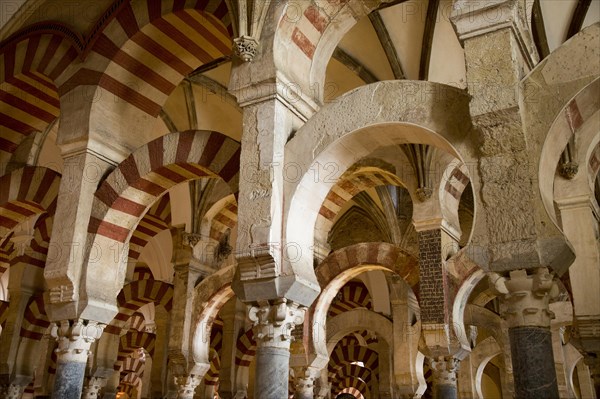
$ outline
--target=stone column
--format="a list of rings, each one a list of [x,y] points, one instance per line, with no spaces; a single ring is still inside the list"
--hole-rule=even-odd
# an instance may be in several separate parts
[[[294,369],[295,373],[295,388],[294,399],[313,399],[315,396],[315,384],[316,380],[319,376],[319,372],[315,369],[310,367],[300,367]]]
[[[198,386],[202,382],[202,378],[193,374],[188,376],[183,376],[175,377],[175,382],[177,386],[177,399],[193,399],[194,397],[195,391]]]
[[[530,276],[525,269],[510,271],[508,279],[495,274],[491,274],[491,281],[494,287],[502,296],[503,316],[506,320],[508,325],[515,387],[515,397],[519,399],[537,398],[552,399],[559,399],[550,325],[553,315],[549,308],[550,298],[558,294],[558,288],[547,268],[537,268]]]
[[[90,377],[87,382],[83,387],[83,391],[80,399],[98,399],[101,389],[107,384],[107,380],[105,378],[95,377]]]
[[[237,298],[232,298],[229,302],[225,304],[219,313],[223,322],[223,334],[221,354],[220,357],[221,361],[219,375],[219,389],[218,387],[219,396],[223,399],[231,399],[235,398],[238,392],[245,391],[245,386],[241,386],[237,373],[237,368],[235,363],[237,338],[239,337],[240,332],[244,330],[245,318],[245,306],[238,301]]]
[[[594,390],[594,385],[591,376],[589,368],[584,361],[579,361],[576,366],[578,380],[580,391],[580,399],[588,398],[595,399],[596,397]]]
[[[430,359],[431,369],[432,367],[433,383],[433,399],[457,399],[457,371],[459,363],[458,359],[451,356],[447,357],[441,357]]]
[[[289,364],[290,354],[289,350],[292,337],[291,333],[295,326],[303,323],[305,309],[283,298],[269,303],[257,306],[249,306],[249,318],[254,324],[254,334],[257,344],[256,358],[255,387],[254,397],[264,399],[277,399],[288,398]]]
[[[56,350],[57,356],[57,366],[52,397],[64,399],[80,399],[84,380],[86,366],[91,344],[102,335],[105,325],[94,321],[78,320],[63,320],[52,325],[51,334],[57,339],[58,347]]]

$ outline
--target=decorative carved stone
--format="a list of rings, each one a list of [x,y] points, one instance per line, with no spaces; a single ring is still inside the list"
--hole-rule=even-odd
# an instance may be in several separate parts
[[[249,318],[254,324],[254,336],[259,346],[265,346],[281,348],[288,348],[292,339],[292,332],[296,325],[302,324],[304,320],[305,310],[294,303],[289,302],[284,298],[272,304],[268,304],[260,306],[251,306],[249,310]]]
[[[201,240],[202,242],[202,237],[200,234],[188,233],[183,233],[183,241],[184,245],[191,246],[189,247],[194,248]]]
[[[238,267],[241,281],[252,280],[260,278],[277,277],[277,268],[270,251],[270,246],[261,246],[250,250],[249,253],[239,254],[237,255]]]
[[[578,172],[578,167],[579,165],[575,162],[569,162],[565,163],[561,163],[559,166],[559,172],[561,176],[565,178],[570,180],[574,178]]]
[[[424,202],[431,198],[433,192],[431,188],[427,187],[419,187],[421,188],[416,189],[416,194],[419,201]]]
[[[245,62],[251,62],[256,55],[258,47],[258,41],[252,37],[248,36],[242,36],[234,39],[234,50],[237,56],[241,58]]]
[[[22,396],[25,388],[26,387],[21,385],[15,384],[9,384],[7,385],[1,385],[0,388],[0,397],[8,399],[20,399]]]
[[[201,376],[191,374],[186,376],[175,376],[175,382],[178,387],[178,393],[177,398],[188,399],[192,399],[194,396],[196,387],[200,384],[202,380]]]
[[[300,399],[309,398],[313,398],[315,387],[315,380],[319,374],[317,370],[311,367],[298,367],[293,369],[295,377],[295,398],[296,396]]]
[[[458,359],[454,357],[439,357],[431,360],[431,365],[434,379],[434,383],[446,385],[456,385],[457,377],[456,373],[458,369],[459,363]]]
[[[61,286],[56,286],[49,289],[49,297],[50,303],[55,304],[61,303],[72,302],[76,300],[77,298],[74,291],[74,287],[71,285],[59,285]]]
[[[548,327],[554,316],[553,312],[549,308],[549,302],[559,294],[559,289],[552,276],[549,272],[547,268],[537,268],[532,275],[528,275],[525,269],[516,270],[509,272],[510,278],[505,278],[493,272],[489,277],[495,291],[500,294],[504,295],[504,310],[501,315],[507,320],[508,327],[529,326]]]
[[[87,383],[88,384],[84,384],[83,390],[81,398],[84,399],[97,399],[101,389],[106,385],[107,381],[105,378],[97,377],[90,377]]]
[[[89,350],[92,343],[101,336],[106,325],[93,321],[80,319],[76,320],[63,320],[52,324],[51,329],[51,336],[57,339],[58,347],[55,351],[60,358],[67,362],[87,362],[87,358],[90,352]]]

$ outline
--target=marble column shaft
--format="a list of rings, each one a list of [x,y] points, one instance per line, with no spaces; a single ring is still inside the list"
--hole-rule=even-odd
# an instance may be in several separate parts
[[[53,392],[52,397],[64,399],[80,399],[81,397],[87,360],[91,344],[101,336],[105,325],[96,322],[80,320],[64,320],[54,324],[51,330],[51,335],[57,339],[58,347],[56,350],[58,356]]]
[[[304,309],[300,309],[298,305],[281,298],[273,303],[259,306],[251,306],[249,310],[249,318],[254,324],[254,335],[257,342],[255,384],[254,397],[264,399],[278,399],[287,398],[289,394],[288,384],[289,378],[289,364],[290,354],[289,350],[292,337],[291,333],[295,326],[301,324],[304,319]]]

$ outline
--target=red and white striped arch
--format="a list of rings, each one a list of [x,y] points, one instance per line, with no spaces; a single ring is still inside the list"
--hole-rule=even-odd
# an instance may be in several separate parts
[[[395,273],[401,277],[413,290],[418,292],[419,273],[418,262],[416,258],[392,244],[380,242],[381,243],[360,243],[337,250],[324,259],[315,271],[321,290],[320,294],[314,306],[312,325],[312,337],[311,341],[314,346],[314,350],[317,355],[317,362],[328,357],[325,329],[328,311],[333,300],[341,288],[348,282],[362,273],[371,270],[387,270]],[[313,364],[317,369],[325,365]]]
[[[138,149],[127,158],[109,175],[96,192],[88,232],[115,242],[123,243],[127,241],[133,229],[139,222],[149,206],[170,188],[180,183],[204,177],[222,178],[230,187],[233,193],[237,193],[238,187],[240,144],[235,141],[217,132],[203,131],[186,131],[166,135],[158,138]]]
[[[81,85],[97,85],[101,90],[95,94],[97,98],[118,115],[128,108],[156,117],[167,98],[184,77],[198,67],[217,58],[230,54],[232,46],[231,21],[225,0],[219,2],[202,0],[134,0],[126,2],[110,17],[110,21],[90,41],[85,65],[60,82],[59,92],[63,95]]]
[[[8,314],[9,302],[2,300],[0,300],[0,327],[4,328],[5,324]]]
[[[0,246],[0,278],[9,267],[11,260],[16,255],[16,250],[14,245],[11,240],[10,240],[13,234],[12,232],[1,241]]]
[[[349,394],[350,395],[357,399],[364,399],[364,396],[359,389],[352,387],[347,387],[338,392],[333,392],[333,395]]]
[[[328,366],[328,370],[330,378],[333,378],[339,371],[343,367],[354,362],[362,362],[365,368],[375,373],[377,372],[379,365],[377,352],[365,346],[343,346],[337,345],[331,354]]]
[[[363,367],[357,364],[345,364],[344,366],[338,369],[336,375],[334,376],[334,380],[342,380],[347,377],[355,377],[360,379],[369,385],[372,379],[372,373],[370,369],[366,367]]]
[[[243,367],[249,367],[256,354],[257,343],[256,342],[253,335],[253,329],[251,328],[238,338],[236,345],[236,356],[235,361],[236,365]]]
[[[370,295],[368,289],[362,282],[354,281],[350,281],[344,285],[340,291],[341,295],[341,299],[335,299],[330,306],[328,316],[331,317],[341,314],[345,311],[363,307],[372,311],[372,304]]]
[[[20,332],[20,337],[29,338],[37,341],[41,340],[50,325],[45,308],[43,296],[42,294],[38,294],[31,297],[26,308],[23,321]]]
[[[237,223],[237,210],[238,212],[237,202],[235,196],[232,195],[227,197],[219,209],[210,220],[210,239],[220,242],[224,235],[235,227]]]
[[[135,351],[142,347],[153,357],[155,347],[156,335],[151,333],[132,331],[132,330],[121,336],[120,340],[118,358],[119,361],[123,361]]]
[[[56,82],[66,69],[78,56],[82,49],[82,38],[61,23],[43,22],[28,27],[8,38],[0,44],[0,105],[0,152],[12,154],[25,136],[37,131],[42,131],[59,116],[60,106]]]
[[[0,237],[6,237],[12,229],[32,216],[43,213],[53,214],[56,208],[57,198],[61,176],[53,170],[41,167],[26,166],[0,177]]]
[[[315,225],[315,242],[320,243],[326,243],[328,235],[344,205],[356,195],[363,191],[379,186],[391,185],[396,186],[403,186],[401,180],[395,175],[382,169],[368,168],[366,169],[360,169],[341,178],[330,190],[324,200],[320,208]]]
[[[158,138],[138,149],[120,164],[106,179],[96,191],[88,228],[88,239],[94,249],[99,256],[94,259],[90,258],[90,265],[87,269],[88,277],[87,281],[94,281],[95,285],[88,285],[88,296],[100,296],[105,299],[108,290],[113,290],[115,297],[120,290],[122,282],[118,281],[119,272],[127,260],[127,247],[130,237],[149,207],[170,188],[177,184],[204,177],[222,178],[229,186],[233,194],[237,194],[238,185],[240,147],[239,143],[217,132],[203,131],[186,131],[166,135]],[[97,284],[101,281],[107,284]]]
[[[170,195],[166,193],[150,208],[139,223],[130,240],[128,260],[128,264],[135,264],[142,251],[149,241],[160,232],[169,228],[171,220],[171,216]]]
[[[318,85],[320,92],[318,100],[322,100],[322,94],[326,68],[334,50],[345,34],[361,17],[365,16],[387,0],[352,1],[346,0],[291,0],[284,10],[276,27],[274,49],[274,59],[277,66],[291,81],[300,86],[305,93],[313,93],[314,85]],[[288,59],[294,59],[293,63],[283,61]]]
[[[130,318],[143,306],[149,303],[153,303],[158,306],[162,306],[168,313],[172,309],[173,291],[173,285],[164,282],[152,279],[134,281],[124,286],[117,298],[117,302],[119,306],[119,312],[111,323],[105,330],[106,333],[119,334],[121,329]]]
[[[335,395],[342,392],[347,393],[354,392],[353,395],[357,398],[371,397],[369,396],[370,391],[368,385],[362,380],[357,377],[351,376],[347,376],[347,377],[334,380],[332,388],[332,393]]]

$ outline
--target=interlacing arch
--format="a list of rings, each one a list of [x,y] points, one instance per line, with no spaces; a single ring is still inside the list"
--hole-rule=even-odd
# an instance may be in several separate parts
[[[37,214],[46,213],[53,215],[56,208],[57,199],[61,176],[53,170],[41,167],[26,166],[0,177],[0,237],[6,237],[12,229],[29,218]]]

